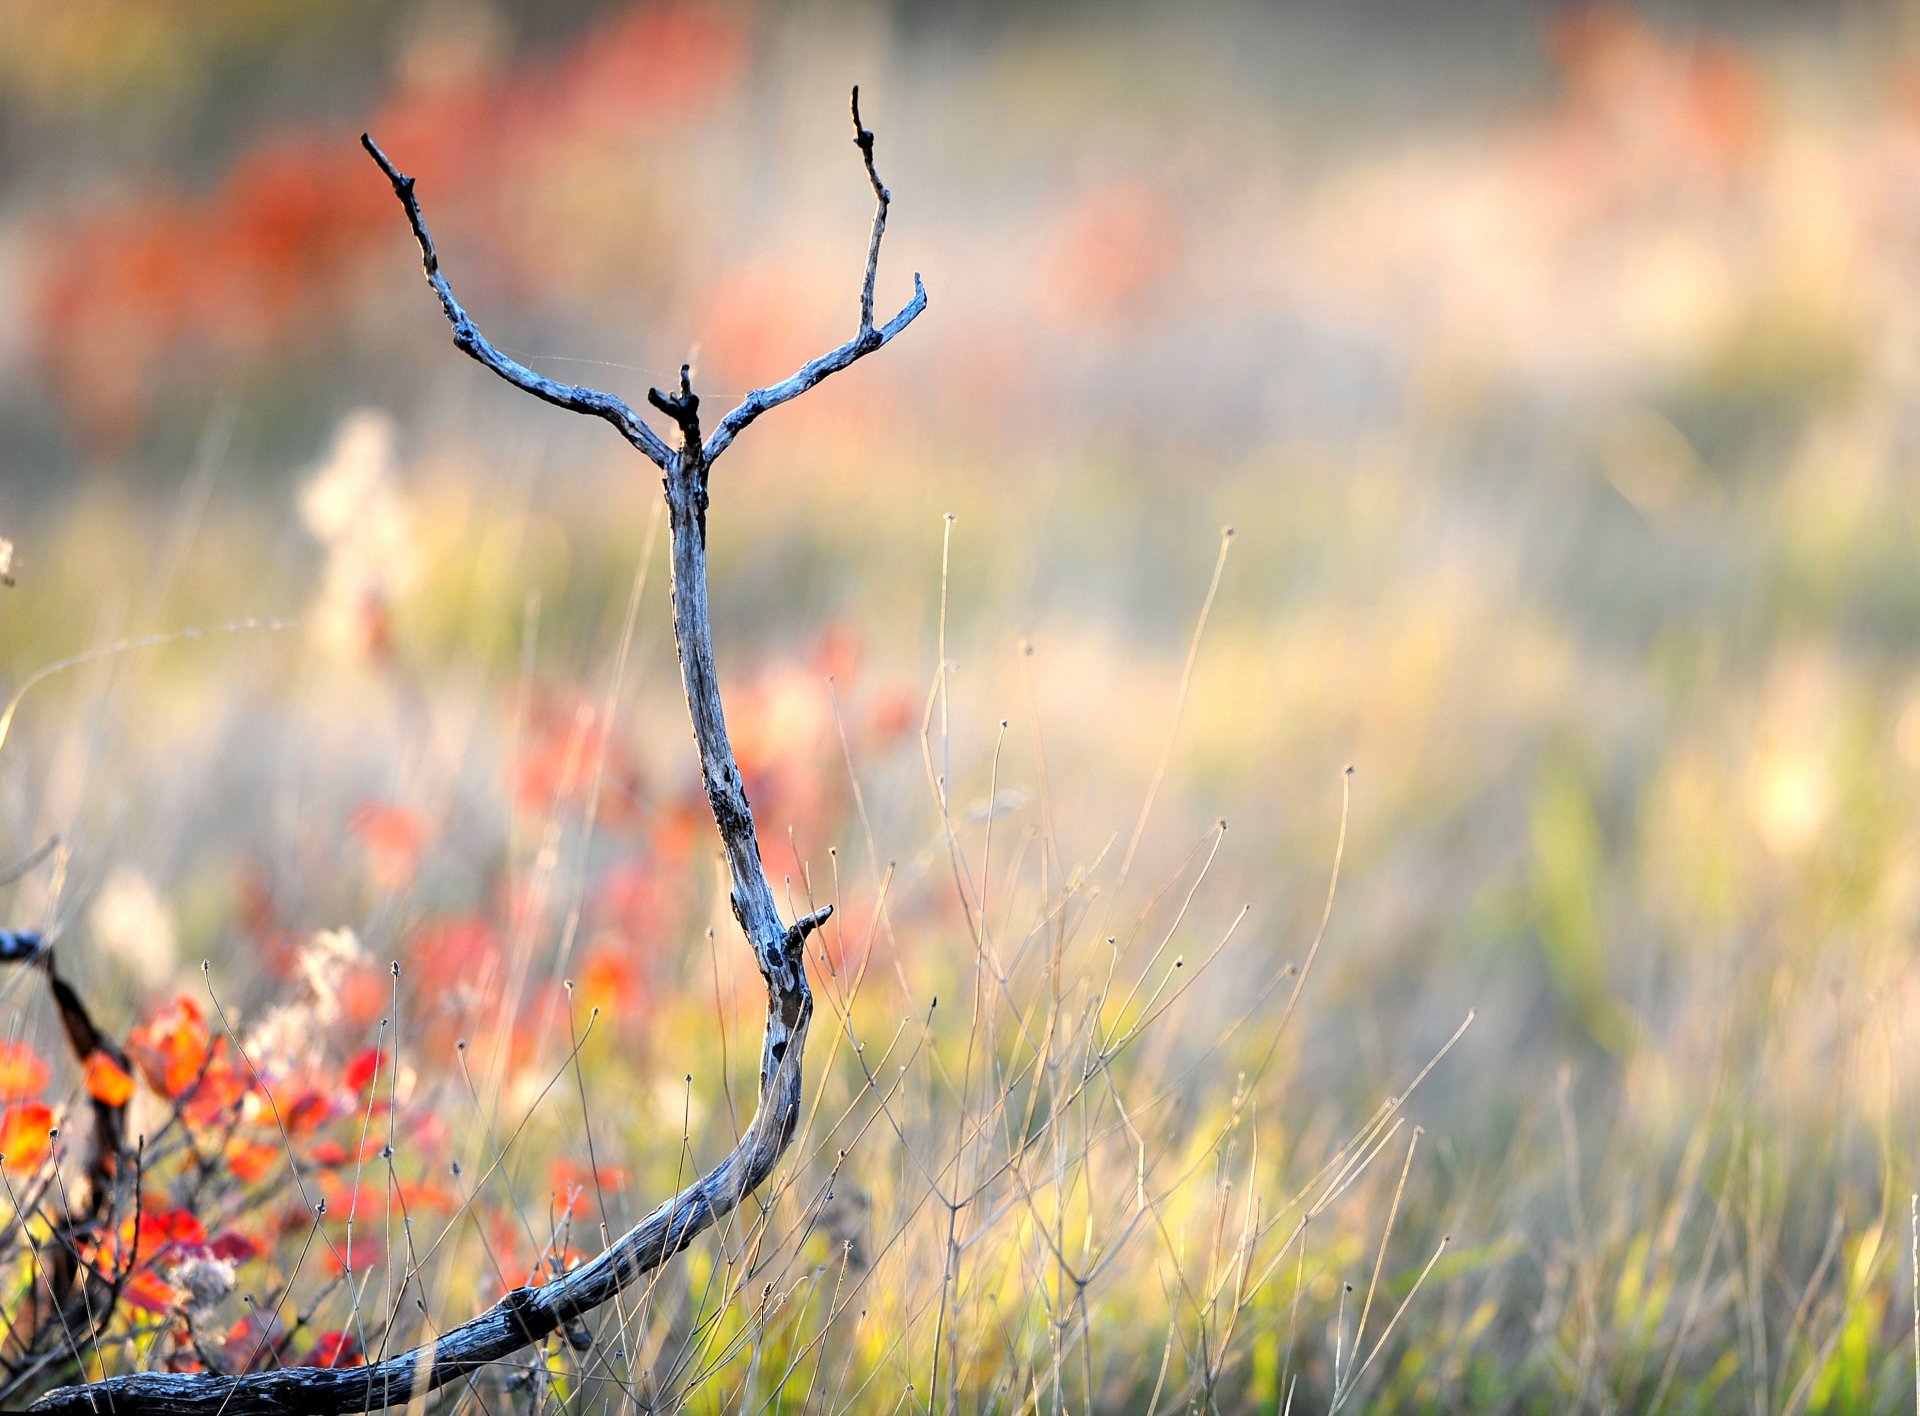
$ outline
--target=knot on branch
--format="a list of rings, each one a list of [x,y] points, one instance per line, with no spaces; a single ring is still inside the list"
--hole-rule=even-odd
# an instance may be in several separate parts
[[[690,382],[690,365],[682,364],[678,392],[666,393],[657,388],[649,388],[648,398],[651,405],[674,420],[682,433],[683,449],[691,449],[697,454],[701,446],[698,396],[693,392]]]
[[[863,125],[859,108],[859,86],[854,84],[851,91],[851,115],[855,130],[855,141],[861,153],[877,198],[883,206],[890,201],[890,193],[879,178],[875,164],[875,133]]]
[[[533,1287],[523,1286],[512,1290],[499,1302],[502,1315],[511,1323],[521,1344],[531,1344],[542,1340],[558,1325],[553,1315],[546,1310],[539,1291]]]
[[[419,244],[426,273],[430,280],[440,272],[437,252],[424,223],[415,193],[415,178],[402,173],[368,134],[363,132],[359,141],[387,177],[407,214],[410,226]]]
[[[761,959],[762,971],[769,985],[781,999],[783,1016],[789,1027],[802,1027],[811,1009],[811,995],[806,976],[804,949],[805,940],[832,916],[833,905],[825,905],[798,919],[784,931],[778,942],[778,957]]]
[[[829,903],[794,921],[787,931],[786,942],[787,951],[791,955],[797,955],[807,937],[827,922],[834,912],[834,907]]]

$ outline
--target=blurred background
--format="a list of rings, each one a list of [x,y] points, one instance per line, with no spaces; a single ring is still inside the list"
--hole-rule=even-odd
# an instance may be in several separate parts
[[[753,979],[703,941],[717,894],[672,656],[656,473],[606,428],[520,396],[454,351],[391,192],[356,143],[369,129],[418,187],[453,287],[498,346],[547,374],[643,400],[685,360],[713,412],[851,335],[871,207],[845,109],[854,82],[894,199],[876,304],[897,310],[923,272],[931,308],[898,342],[750,429],[714,475],[712,576],[722,677],[775,879],[842,906],[843,948],[872,946],[893,1013],[914,1013],[970,958],[939,809],[941,780],[972,872],[1099,942],[1166,927],[1190,961],[1251,910],[1173,1016],[1164,1065],[1191,1064],[1195,1116],[1227,1115],[1277,1033],[1222,1029],[1308,954],[1354,769],[1339,901],[1263,1105],[1262,1162],[1307,1173],[1476,1015],[1407,1108],[1424,1128],[1387,1267],[1409,1279],[1442,1233],[1454,1240],[1371,1375],[1381,1408],[1891,1410],[1912,1378],[1907,1196],[1919,1185],[1920,847],[1920,9],[1893,4],[1062,6],[362,3],[9,1],[0,18],[0,522],[17,584],[0,592],[0,695],[75,654],[148,635],[273,620],[88,661],[31,684],[0,747],[0,869],[57,835],[61,847],[0,896],[0,924],[49,928],[106,1013],[127,1017],[212,973],[243,1012],[285,992],[313,930],[352,927],[379,969],[348,1021],[381,1015],[393,957],[428,994],[496,966],[507,992],[475,1005],[509,1034],[562,975],[598,991],[674,1126],[723,967],[747,990],[733,1086],[749,1094]],[[1337,1288],[1371,1266],[1398,1150],[1351,1232],[1305,1266],[1328,1309],[1310,1340],[1256,1325],[1232,1401],[1275,1409],[1287,1370],[1337,1391]],[[1169,1339],[1163,1314],[1087,1381],[1090,1404],[1135,1410]],[[13,993],[20,1028],[52,1038],[37,1002]]]

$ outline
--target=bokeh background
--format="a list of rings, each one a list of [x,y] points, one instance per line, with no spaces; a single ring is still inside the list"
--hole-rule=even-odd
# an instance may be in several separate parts
[[[390,191],[356,144],[365,128],[413,175],[455,289],[498,345],[544,372],[643,400],[685,360],[712,409],[850,335],[871,205],[845,115],[855,81],[895,200],[877,302],[897,309],[922,271],[931,308],[899,341],[746,433],[714,478],[713,577],[722,674],[774,874],[841,907],[842,931],[931,1049],[960,1045],[927,1003],[974,955],[956,898],[1005,876],[1009,939],[1049,918],[1151,978],[1161,932],[1191,961],[1251,911],[1163,1028],[1155,1064],[1188,1079],[1169,1149],[1250,1108],[1274,1186],[1311,1173],[1474,1014],[1474,1023],[1406,1107],[1424,1129],[1386,1259],[1401,1297],[1441,1234],[1453,1241],[1365,1378],[1380,1409],[1894,1410],[1913,1381],[1907,1198],[1919,1185],[1920,890],[1920,10],[1890,5],[889,6],[9,0],[0,23],[0,520],[18,584],[0,592],[0,693],[84,650],[181,630],[275,620],[88,660],[30,687],[0,748],[0,867],[57,835],[61,847],[0,896],[0,924],[48,928],[105,1013],[128,1018],[210,973],[244,1015],[296,989],[311,932],[351,927],[377,969],[339,1016],[364,1030],[386,1011],[390,957],[416,987],[422,1076],[463,1028],[500,1032],[487,1106],[531,1103],[562,976],[606,1006],[625,1058],[599,1073],[620,1161],[647,1178],[647,1118],[680,1127],[687,1071],[750,1096],[753,1006],[717,896],[671,651],[656,473],[606,429],[518,395],[454,352]],[[1206,1397],[1234,1410],[1331,1401],[1392,1189],[1404,1131],[1296,1278],[1290,1256]],[[1170,1400],[1194,1370],[1176,1286],[1149,1252],[1104,1290],[1090,1330],[1112,1336],[1066,1408],[1137,1409],[1171,1351]],[[1354,766],[1339,897],[1297,1019],[1231,1026],[1312,944]],[[877,1127],[860,1184],[888,1234],[934,1223],[898,1196],[900,1138]],[[771,1377],[719,1359],[680,1371],[679,1399],[730,1401]],[[933,1352],[924,1331],[867,1352],[889,1394]],[[8,1026],[55,1039],[40,1002],[13,988]],[[737,986],[734,1049],[714,1053],[714,1001]],[[938,802],[943,778],[968,871],[956,888]],[[987,1410],[1000,1370],[982,1357],[959,1404]],[[482,989],[457,1022],[429,1008],[466,983]],[[705,1090],[707,1156],[727,1110]]]

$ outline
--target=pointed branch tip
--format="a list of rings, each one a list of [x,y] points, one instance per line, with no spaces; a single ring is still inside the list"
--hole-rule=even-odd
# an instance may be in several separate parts
[[[813,932],[825,924],[834,913],[834,906],[828,903],[795,921],[790,930],[792,941],[796,945],[802,942]]]
[[[363,132],[360,138],[360,142],[363,148],[372,158],[398,190],[410,189],[413,181],[399,172],[397,168],[368,132]]]
[[[870,162],[874,141],[874,133],[865,127],[862,121],[859,106],[859,85],[852,85],[850,106],[852,119],[855,129],[855,140]]]

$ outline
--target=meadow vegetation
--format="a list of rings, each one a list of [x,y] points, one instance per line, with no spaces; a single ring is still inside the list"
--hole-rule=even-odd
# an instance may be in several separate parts
[[[756,425],[713,476],[711,568],[721,693],[782,915],[835,907],[806,945],[816,1004],[801,1125],[779,1171],[745,1205],[615,1304],[435,1399],[459,1411],[1892,1411],[1912,1399],[1920,912],[1920,562],[1913,554],[1920,110],[1898,26],[1701,28],[1607,6],[1475,37],[1460,89],[1396,109],[1426,41],[1236,16],[1218,41],[1141,16],[940,34],[835,19],[816,37],[750,7],[575,5],[551,33],[487,5],[265,20],[244,5],[145,7],[145,41],[36,0],[0,13],[0,93],[59,161],[136,128],[158,178],[65,189],[32,165],[8,193],[0,271],[29,314],[0,350],[8,393],[0,672],[0,929],[40,934],[100,1037],[84,1048],[40,965],[0,973],[1,1404],[112,1372],[355,1364],[434,1338],[515,1288],[577,1267],[732,1146],[752,1111],[763,984],[733,919],[675,664],[658,475],[605,430],[501,387],[450,349],[390,190],[353,141],[367,127],[418,177],[450,275],[500,347],[547,374],[641,396],[688,358],[716,408],[845,337],[869,211],[847,153],[840,62],[856,54],[896,201],[879,304],[923,269],[933,304],[909,337]],[[33,1304],[63,1262],[107,1276],[113,1313],[77,1355]],[[354,102],[239,86],[226,127],[201,117],[237,55],[296,57]],[[143,1142],[104,1219],[81,1227],[102,1106]]]

